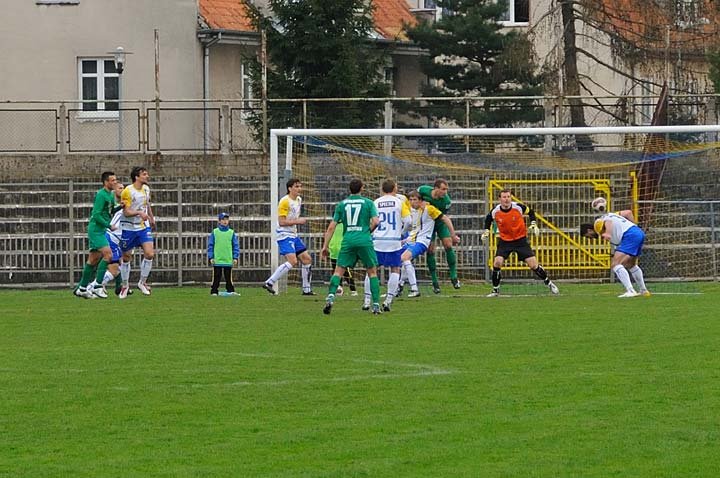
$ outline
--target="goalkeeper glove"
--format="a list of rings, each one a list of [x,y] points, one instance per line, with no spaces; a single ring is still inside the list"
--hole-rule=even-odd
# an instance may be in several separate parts
[[[489,229],[484,229],[481,235],[481,239],[483,243],[483,244],[487,243],[490,233]]]
[[[533,221],[530,224],[529,228],[528,226],[528,232],[532,234],[537,237],[540,233],[539,229],[535,221]]]

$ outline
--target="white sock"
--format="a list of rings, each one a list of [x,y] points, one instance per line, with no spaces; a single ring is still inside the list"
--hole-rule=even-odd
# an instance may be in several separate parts
[[[401,267],[400,274],[399,282],[398,285],[402,287],[407,280],[407,274],[404,267]]]
[[[412,291],[417,291],[418,289],[415,271],[415,269],[411,261],[408,260],[403,262],[403,269],[406,273],[408,282],[410,285]]]
[[[310,292],[312,289],[311,285],[312,273],[312,264],[303,264],[301,267],[302,282],[302,286],[303,292]]]
[[[149,260],[145,258],[143,258],[141,262],[140,271],[140,280],[141,282],[145,282],[149,276],[150,273],[152,268],[153,260]]]
[[[400,273],[390,272],[387,291],[386,303],[391,305],[393,298],[397,295]]]
[[[629,270],[629,271],[638,287],[642,292],[647,290],[644,280],[644,275],[642,270],[637,264]]]
[[[130,274],[131,268],[131,264],[128,262],[123,262],[120,266],[120,272],[123,285],[127,285],[129,281]]]
[[[293,267],[290,263],[286,261],[286,262],[280,265],[270,277],[266,282],[272,285],[280,279],[290,271]]]
[[[622,284],[625,288],[627,292],[635,292],[631,282],[630,276],[627,270],[622,265],[618,265],[613,267],[613,271]]]
[[[104,276],[103,279],[102,285],[104,286],[108,284],[110,281],[114,279],[114,277],[112,273],[108,271],[106,271]]]
[[[365,303],[370,303],[371,301],[371,296],[370,279],[368,275],[366,273],[364,281],[364,299]]]

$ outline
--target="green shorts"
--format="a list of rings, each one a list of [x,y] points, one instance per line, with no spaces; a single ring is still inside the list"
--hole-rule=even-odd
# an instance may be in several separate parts
[[[104,231],[102,232],[96,232],[88,231],[87,235],[89,243],[89,250],[99,250],[103,248],[109,247],[109,243]]]
[[[359,259],[366,268],[376,267],[378,264],[377,257],[373,246],[347,246],[343,245],[339,253],[337,261],[337,265],[346,268],[350,268],[354,267]]]
[[[442,239],[451,237],[450,231],[447,225],[442,221],[435,221],[434,229],[432,239],[434,240],[436,236]]]

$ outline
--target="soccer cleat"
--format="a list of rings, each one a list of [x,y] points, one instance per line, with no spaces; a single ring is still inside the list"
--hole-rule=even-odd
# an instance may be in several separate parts
[[[375,315],[379,315],[382,313],[380,307],[378,303],[372,305],[372,314]]]
[[[384,302],[382,308],[383,312],[390,312],[390,305]]]
[[[74,294],[75,296],[87,299],[94,299],[95,297],[91,290],[84,288],[79,287],[75,289]]]
[[[99,285],[94,287],[93,286],[92,293],[95,296],[99,298],[106,299],[108,296],[106,291],[104,287],[103,287]]]
[[[272,295],[277,295],[277,292],[273,289],[273,285],[266,282],[265,282],[262,287],[264,289],[267,291]]]
[[[151,295],[151,288],[147,283],[143,281],[139,281],[137,285],[138,285],[138,289],[142,292],[143,295]]]
[[[311,290],[312,291],[303,291],[302,294],[304,296],[313,296],[317,295],[316,293]]]
[[[211,292],[211,294],[209,295],[217,297],[219,295],[218,292]]]
[[[416,298],[421,296],[421,294],[419,290],[411,290],[407,296],[409,298]]]
[[[486,296],[487,297],[497,297],[500,295],[499,290],[500,289],[493,289],[491,293]]]
[[[329,315],[331,312],[334,300],[334,296],[332,295],[328,295],[323,311],[324,314]]]
[[[362,307],[362,310],[365,311],[370,310],[371,306],[371,303],[369,299],[365,300],[364,300]]]
[[[438,294],[442,293],[441,292],[441,290],[438,284],[433,284],[432,287],[433,293]]]
[[[396,297],[401,297],[404,288],[403,284],[399,284],[397,288]]]
[[[640,294],[633,290],[634,291],[627,291],[624,293],[618,296],[620,298],[630,298],[639,296]]]
[[[461,288],[461,284],[458,278],[450,278],[451,282],[454,288],[455,289],[459,289]]]
[[[120,291],[118,295],[119,299],[124,299],[133,292],[129,289],[129,285],[124,285],[120,287]]]
[[[350,295],[354,297],[358,296],[358,294],[357,290],[352,290],[350,294]]]
[[[648,290],[644,290],[639,293],[644,297],[651,297],[652,295],[650,291]]]
[[[547,284],[552,294],[556,295],[559,294],[559,290],[557,286],[551,281]]]

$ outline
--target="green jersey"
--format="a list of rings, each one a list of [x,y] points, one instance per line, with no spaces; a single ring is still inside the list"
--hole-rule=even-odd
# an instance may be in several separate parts
[[[358,195],[350,195],[336,206],[333,219],[336,223],[343,224],[344,228],[343,247],[348,246],[373,246],[373,241],[370,229],[371,219],[378,216],[377,209],[373,201],[365,197]]]
[[[89,221],[88,232],[93,232],[97,233],[101,232],[104,234],[105,230],[110,226],[111,219],[113,215],[113,211],[116,206],[114,192],[113,192],[103,188],[96,193],[92,211]]]
[[[443,198],[435,199],[432,196],[433,186],[429,185],[423,185],[418,188],[418,192],[423,200],[431,204],[441,212],[445,214],[450,207],[451,203],[451,199],[447,193]]]

